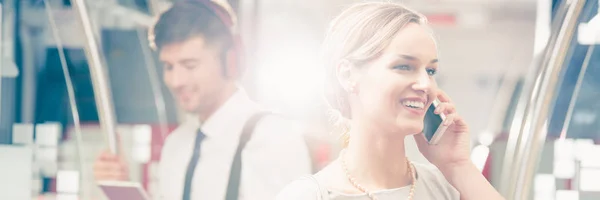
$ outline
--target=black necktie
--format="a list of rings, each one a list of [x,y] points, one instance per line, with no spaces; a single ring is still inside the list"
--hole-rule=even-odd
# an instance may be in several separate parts
[[[207,136],[200,130],[198,130],[195,141],[194,146],[193,153],[187,168],[186,172],[184,188],[183,193],[183,200],[190,200],[191,194],[191,189],[192,179],[193,179],[196,166],[197,166],[200,155],[200,151],[201,143],[204,139]]]

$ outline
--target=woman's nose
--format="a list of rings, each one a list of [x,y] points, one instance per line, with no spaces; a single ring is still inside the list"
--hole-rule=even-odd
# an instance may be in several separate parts
[[[424,70],[425,71],[418,74],[415,82],[413,83],[412,87],[414,90],[423,91],[424,93],[428,93],[431,88],[432,83],[431,76]]]

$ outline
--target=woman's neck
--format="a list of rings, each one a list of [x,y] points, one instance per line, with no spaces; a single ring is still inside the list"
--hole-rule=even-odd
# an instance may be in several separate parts
[[[408,168],[407,160],[405,154],[404,136],[393,136],[393,133],[383,133],[357,124],[352,127],[350,134],[350,140],[343,156],[342,155],[350,176],[354,177],[358,183],[370,190],[378,190],[402,187],[411,184],[411,177]]]

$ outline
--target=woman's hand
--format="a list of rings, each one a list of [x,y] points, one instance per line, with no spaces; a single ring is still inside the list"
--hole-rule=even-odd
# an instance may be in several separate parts
[[[449,126],[437,145],[429,145],[423,134],[418,134],[414,136],[419,149],[424,156],[441,171],[446,179],[460,194],[460,198],[465,200],[478,199],[503,200],[504,199],[492,186],[470,160],[470,139],[468,126],[462,118],[456,112],[456,110],[450,99],[443,91],[439,91],[437,98],[441,101],[435,112],[438,113],[444,113],[448,118],[441,124]]]
[[[446,115],[446,119],[442,124],[442,126],[448,126],[445,133],[440,139],[438,143],[434,145],[430,145],[422,133],[414,136],[420,151],[429,161],[443,171],[444,168],[458,166],[466,164],[472,164],[470,157],[470,143],[469,128],[461,116],[459,116],[454,105],[446,93],[440,90],[439,89],[437,97],[440,102],[435,111],[436,115],[442,113]]]

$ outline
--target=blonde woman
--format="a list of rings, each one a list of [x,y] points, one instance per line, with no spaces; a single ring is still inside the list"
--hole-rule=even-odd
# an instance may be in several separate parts
[[[285,200],[295,199],[302,200],[330,199],[335,200],[359,200],[378,199],[382,200],[417,199],[503,199],[474,166],[469,158],[470,151],[468,126],[458,114],[450,99],[437,87],[434,77],[438,69],[437,46],[423,16],[401,5],[393,3],[372,2],[353,5],[344,11],[332,22],[324,43],[324,56],[328,73],[326,93],[330,105],[342,115],[350,127],[345,134],[345,147],[340,154],[340,157],[314,176],[298,180],[287,186],[276,199]],[[424,117],[426,110],[436,98],[442,102],[435,112],[444,113],[449,117],[444,123],[448,128],[438,145],[429,145],[422,134]],[[420,150],[429,161],[438,168],[410,162],[405,156],[404,138],[408,136],[414,136]]]

